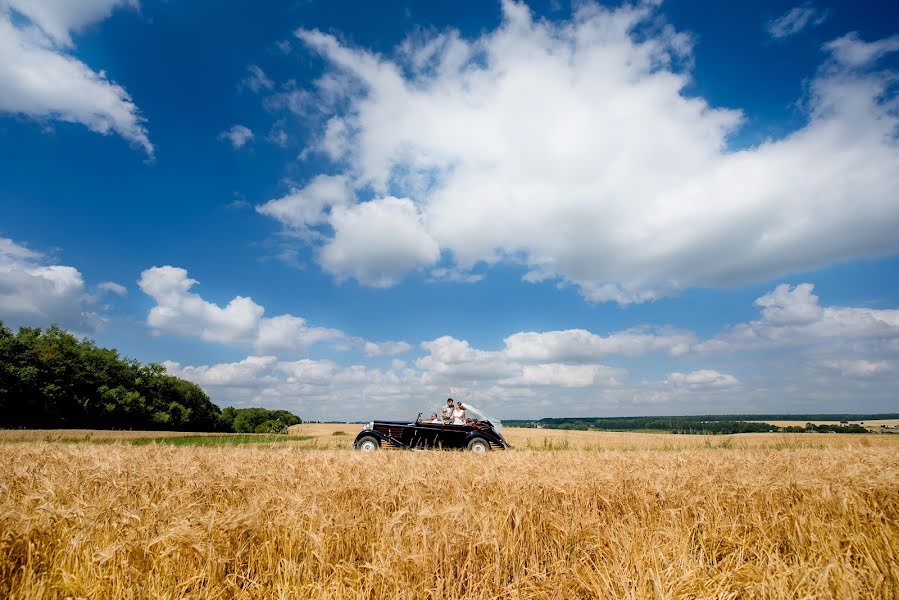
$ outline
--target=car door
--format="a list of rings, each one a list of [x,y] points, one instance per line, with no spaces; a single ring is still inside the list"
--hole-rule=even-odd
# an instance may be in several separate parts
[[[417,429],[414,425],[408,424],[402,426],[401,436],[399,439],[403,444],[410,447],[414,447],[416,441],[417,435]]]
[[[422,448],[434,446],[434,439],[436,435],[433,429],[422,423],[417,423],[407,428],[408,432],[408,438],[403,441],[411,447],[416,448]]]
[[[470,427],[463,425],[446,425],[438,438],[442,442],[442,446],[446,448],[461,448],[464,446]]]

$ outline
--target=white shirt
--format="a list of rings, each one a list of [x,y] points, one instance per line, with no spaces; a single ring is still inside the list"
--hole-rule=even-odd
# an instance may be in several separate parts
[[[463,419],[465,414],[464,409],[457,409],[452,412],[453,420],[453,425],[463,425],[465,424]]]

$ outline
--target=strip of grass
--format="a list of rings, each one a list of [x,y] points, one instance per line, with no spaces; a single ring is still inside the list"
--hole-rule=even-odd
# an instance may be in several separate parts
[[[304,441],[312,438],[312,436],[293,436],[273,434],[269,435],[263,434],[249,434],[245,435],[207,436],[168,437],[146,438],[131,440],[132,445],[163,444],[177,446],[196,446],[200,447],[240,445],[245,444],[255,444]]]
[[[313,439],[315,436],[303,436],[274,434],[206,435],[153,436],[143,437],[95,437],[89,433],[85,435],[72,436],[62,435],[49,435],[29,437],[13,437],[5,438],[0,435],[0,444],[15,443],[31,443],[39,441],[55,443],[72,444],[123,444],[136,445],[163,444],[181,446],[224,446],[250,444],[260,444],[284,442],[298,442]]]

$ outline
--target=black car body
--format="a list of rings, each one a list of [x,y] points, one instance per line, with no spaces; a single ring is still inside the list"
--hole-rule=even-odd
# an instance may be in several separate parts
[[[465,425],[456,425],[417,420],[413,422],[375,420],[364,426],[354,442],[354,448],[363,451],[372,451],[384,447],[411,449],[462,449],[477,452],[504,449],[512,447],[500,433],[501,424],[498,420],[486,418],[468,418]],[[474,413],[478,417],[484,417],[483,413],[477,412],[466,406],[466,411]]]

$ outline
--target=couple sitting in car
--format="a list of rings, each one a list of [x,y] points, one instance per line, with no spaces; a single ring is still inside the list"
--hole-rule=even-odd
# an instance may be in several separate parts
[[[447,401],[446,405],[442,410],[442,421],[444,424],[463,425],[466,423],[466,417],[462,402],[456,402],[454,409],[453,406],[453,401],[450,397]]]
[[[442,418],[438,418],[437,413],[432,413],[430,423],[441,424],[466,425],[466,417],[462,402],[457,402],[453,407],[453,400],[449,398],[446,405],[442,410]]]

